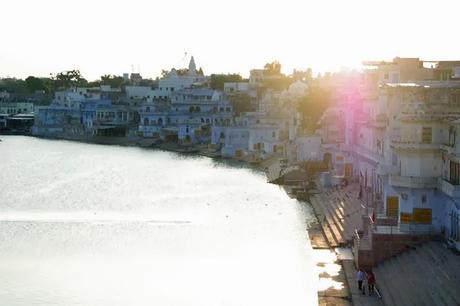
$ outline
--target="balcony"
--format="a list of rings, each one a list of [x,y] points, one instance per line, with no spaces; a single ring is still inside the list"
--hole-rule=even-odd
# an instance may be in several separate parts
[[[437,187],[437,178],[435,177],[422,177],[408,176],[390,175],[389,178],[389,184],[396,187],[417,188],[433,188]]]
[[[449,154],[451,154],[455,151],[454,150],[453,146],[446,144],[444,144],[440,146],[440,149],[445,152]]]
[[[448,181],[444,179],[440,178],[438,180],[438,188],[447,195],[451,197],[460,197],[460,185],[454,185],[452,184]]]
[[[392,140],[390,146],[395,149],[400,150],[425,150],[423,151],[429,150],[427,151],[434,150],[439,150],[441,145],[440,144],[424,143],[414,142],[406,141],[408,142],[396,140]]]

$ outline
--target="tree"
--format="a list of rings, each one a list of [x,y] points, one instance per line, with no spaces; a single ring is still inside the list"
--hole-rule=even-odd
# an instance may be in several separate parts
[[[122,76],[110,75],[105,75],[101,76],[101,84],[104,85],[108,85],[113,88],[120,88],[121,86],[124,82],[124,80]]]
[[[30,93],[33,93],[37,91],[42,90],[46,92],[47,93],[49,92],[49,88],[47,88],[43,79],[34,77],[35,76],[30,76],[25,79],[26,85]]]
[[[320,118],[329,105],[331,105],[331,92],[317,86],[313,86],[309,88],[307,95],[299,100],[298,106],[298,110],[302,117],[302,127],[308,132],[314,132],[317,128],[317,123]]]
[[[249,95],[244,93],[240,93],[230,97],[230,101],[233,107],[233,112],[235,116],[239,116],[242,113],[251,111],[251,99]]]
[[[224,83],[227,82],[239,82],[243,81],[241,75],[237,74],[213,74],[212,73],[210,82],[210,86],[212,89],[223,90],[224,88]]]
[[[277,75],[281,75],[281,65],[278,61],[274,61],[270,63],[266,63],[264,66],[264,75],[269,76]]]
[[[18,94],[28,93],[28,89],[25,81],[21,79],[11,78],[7,78],[3,79],[0,79],[0,91],[5,90],[10,93],[20,93]]]
[[[66,71],[58,73],[55,78],[56,84],[58,88],[62,88],[66,89],[71,87],[75,87],[84,86],[88,83],[87,80],[82,77],[80,71],[78,70],[69,70],[71,71]]]

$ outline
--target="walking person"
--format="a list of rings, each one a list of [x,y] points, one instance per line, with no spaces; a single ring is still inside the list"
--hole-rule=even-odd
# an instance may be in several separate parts
[[[365,278],[365,274],[363,270],[361,269],[359,269],[357,273],[356,277],[358,284],[358,289],[361,291],[365,290],[364,289],[363,282]]]
[[[372,271],[371,269],[367,274],[367,278],[368,288],[369,295],[370,295],[374,292],[375,280],[375,276]]]

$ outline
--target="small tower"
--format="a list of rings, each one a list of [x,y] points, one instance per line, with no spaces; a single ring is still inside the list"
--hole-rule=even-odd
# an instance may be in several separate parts
[[[196,75],[196,66],[193,55],[190,60],[188,74],[191,75]]]

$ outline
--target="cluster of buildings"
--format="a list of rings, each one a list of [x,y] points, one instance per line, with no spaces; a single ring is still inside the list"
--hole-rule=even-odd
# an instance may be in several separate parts
[[[25,132],[30,131],[34,120],[33,116],[34,106],[34,101],[30,99],[26,99],[17,97],[5,91],[0,91],[0,132],[7,131],[16,130],[21,133]]]
[[[266,80],[274,77],[265,75],[263,69],[252,70],[248,81],[224,83],[224,88],[219,90],[210,88],[210,77],[202,74],[201,69],[197,70],[193,56],[187,69],[172,69],[159,80],[157,87],[134,85],[131,79],[130,84],[117,89],[106,85],[93,88],[75,88],[56,92],[50,105],[34,107],[35,120],[32,133],[39,136],[89,140],[98,137],[118,137],[117,141],[151,143],[166,142],[186,146],[203,144],[224,156],[260,161],[275,154],[281,155],[291,151],[296,161],[296,138],[299,131],[299,121],[295,102],[307,93],[308,87],[304,82],[298,81],[291,84],[288,90],[281,91],[265,88]],[[245,106],[245,111],[236,114],[235,103],[239,98]]]
[[[379,257],[371,252],[379,252],[376,244],[379,235],[387,237],[385,243],[386,249],[396,244],[410,244],[415,236],[441,236],[460,250],[460,61],[425,62],[415,58],[396,58],[390,62],[364,62],[368,69],[351,81],[342,83],[336,92],[336,103],[324,112],[319,124],[318,134],[322,139],[320,153],[323,159],[330,161],[335,174],[360,184],[360,196],[367,205],[363,232],[358,238],[368,242],[359,244],[356,251],[362,261]],[[330,180],[324,179],[326,185]]]

